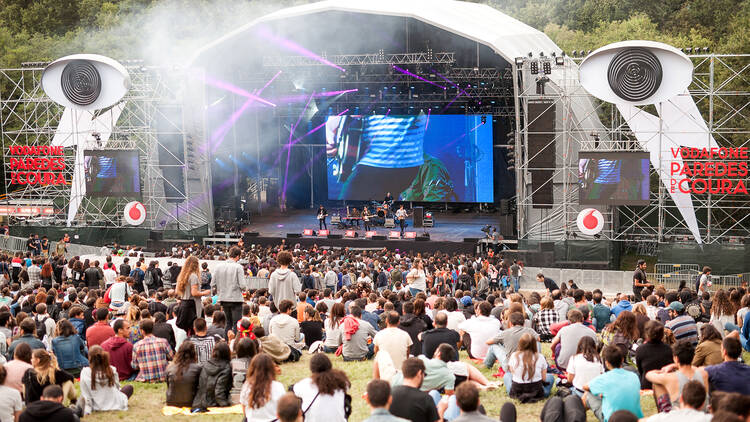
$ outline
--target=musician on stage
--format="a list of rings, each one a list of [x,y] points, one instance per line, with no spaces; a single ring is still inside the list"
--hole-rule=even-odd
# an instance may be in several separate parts
[[[369,211],[367,206],[366,205],[363,209],[362,214],[363,222],[365,231],[370,231],[371,229],[370,223],[370,219],[372,216]]]
[[[387,193],[383,201],[385,203],[390,205],[393,203],[394,199],[391,193],[392,192],[387,192]]]
[[[359,211],[356,208],[352,208],[350,212],[349,211],[347,207],[348,212],[348,216],[351,220],[350,221],[351,225],[354,225],[355,222],[358,228],[360,225],[359,221],[360,215]]]
[[[319,207],[317,217],[319,221],[319,229],[321,230],[326,229],[327,231],[326,217],[328,216],[327,211],[322,204]]]
[[[400,226],[401,234],[403,237],[405,226],[405,222],[407,215],[407,211],[405,210],[403,205],[401,205],[395,214]]]

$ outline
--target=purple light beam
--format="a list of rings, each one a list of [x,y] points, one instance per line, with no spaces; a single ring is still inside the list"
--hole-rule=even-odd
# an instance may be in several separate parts
[[[289,141],[288,145],[291,145],[292,140],[294,132],[299,124],[313,97],[314,91],[310,96],[308,100],[298,118],[295,124],[291,127],[290,132]],[[285,168],[285,175],[283,188],[282,193],[282,200],[286,200],[287,183],[290,157],[291,153],[291,149],[290,146],[287,150],[287,160]]]
[[[446,91],[447,87],[443,86],[424,78],[413,73],[407,70],[394,65],[392,65],[393,69],[397,70],[399,72],[416,78],[420,80],[442,89]]]
[[[213,78],[209,76],[205,76],[203,80],[207,84],[233,93],[244,97],[252,99],[258,102],[272,107],[276,107],[276,104],[273,103],[243,89],[235,86],[227,82],[221,81],[217,79]]]
[[[429,124],[430,117],[431,113],[431,108],[428,108],[427,119],[425,127],[425,131],[427,131]]]
[[[261,27],[256,31],[258,35],[267,40],[273,42],[286,49],[304,56],[341,71],[345,73],[345,69],[335,64],[297,44],[289,40],[285,39],[270,32],[267,28]]]
[[[461,88],[452,81],[443,75],[431,68],[431,72],[435,73],[438,77],[452,85],[452,86],[458,90],[464,95],[465,95],[470,98],[472,97],[465,91],[465,90]]]

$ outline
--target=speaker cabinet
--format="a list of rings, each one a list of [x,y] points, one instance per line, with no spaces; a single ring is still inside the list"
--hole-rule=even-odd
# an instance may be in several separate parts
[[[424,208],[422,207],[414,207],[413,210],[413,224],[415,228],[422,228],[424,225]]]

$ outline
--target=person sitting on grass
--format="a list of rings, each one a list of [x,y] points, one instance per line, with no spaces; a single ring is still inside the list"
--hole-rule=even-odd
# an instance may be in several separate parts
[[[703,412],[707,396],[707,392],[702,382],[698,381],[689,381],[682,387],[682,392],[679,397],[679,409],[675,408],[668,413],[659,413],[644,419],[644,421],[649,422],[689,421],[692,422],[711,422],[713,415]]]
[[[295,395],[302,399],[302,406],[305,410],[305,420],[327,422],[345,422],[345,396],[351,385],[347,376],[343,371],[333,368],[331,361],[326,354],[317,353],[312,356],[309,366],[312,375],[296,383],[292,389]]]
[[[597,419],[603,422],[608,422],[613,413],[620,410],[626,410],[631,412],[639,418],[643,416],[640,401],[640,379],[636,373],[623,369],[624,356],[620,348],[614,345],[608,345],[602,351],[602,357],[608,371],[596,377],[583,387],[584,391],[583,401],[587,408],[592,410]]]
[[[20,414],[23,409],[23,401],[20,392],[13,387],[4,385],[7,373],[4,366],[0,364],[0,398],[0,420],[5,421],[17,421]]]
[[[276,415],[278,422],[302,422],[304,419],[301,406],[301,401],[297,396],[292,393],[287,393],[279,399],[276,411]]]
[[[582,397],[584,393],[583,387],[596,377],[604,373],[604,368],[596,348],[596,341],[590,337],[582,337],[577,345],[576,354],[569,359],[567,370],[567,380],[572,383],[573,388],[571,392],[578,397]]]
[[[153,336],[153,320],[149,319],[140,320],[140,327],[144,337],[133,346],[133,352],[132,367],[139,371],[135,380],[141,382],[164,382],[166,379],[166,369],[173,356],[173,352],[167,341],[162,338]]]
[[[404,418],[411,421],[415,421],[434,422],[440,420],[434,399],[420,389],[424,381],[426,369],[424,363],[421,359],[412,357],[405,360],[402,365],[403,385],[394,387],[392,391],[393,399],[389,407],[389,411],[395,416]]]
[[[268,331],[272,335],[277,337],[290,347],[295,349],[299,353],[305,345],[303,336],[300,331],[300,323],[290,315],[294,309],[294,303],[290,300],[282,300],[279,305],[279,314],[275,316],[271,319]]]
[[[480,406],[479,389],[472,383],[463,383],[456,389],[455,398],[457,404],[460,409],[460,415],[451,422],[489,422],[495,420],[479,412]],[[503,422],[516,422],[516,409],[514,404],[510,402],[506,402],[502,406],[499,419]]]
[[[253,357],[248,368],[245,381],[242,386],[240,397],[244,415],[247,421],[265,421],[272,420],[276,412],[278,400],[284,395],[286,391],[283,384],[275,380],[280,371],[271,357],[263,352]]]
[[[89,352],[89,366],[81,369],[80,376],[81,401],[83,405],[83,414],[87,415],[95,411],[128,410],[128,400],[132,395],[134,390],[132,385],[120,386],[116,368],[110,365],[108,353],[99,346],[93,346]]]
[[[391,388],[389,382],[382,380],[376,379],[369,382],[367,385],[365,400],[372,409],[371,414],[364,422],[407,422],[407,419],[397,417],[391,414],[388,409],[392,403]]]
[[[200,375],[202,368],[197,362],[197,354],[194,345],[191,341],[185,340],[180,346],[171,364],[168,366],[166,376],[167,389],[166,394],[166,405],[178,407],[191,407],[196,395],[198,388]]]
[[[377,333],[371,324],[361,319],[362,309],[353,303],[350,307],[351,315],[346,317],[343,326],[344,328],[342,354],[344,361],[358,361],[370,359],[374,353],[373,346],[370,342],[368,345],[368,337],[373,338]],[[349,328],[352,332],[348,332]]]
[[[83,413],[77,412],[79,409],[65,407],[62,403],[64,395],[61,387],[57,385],[53,384],[45,387],[41,394],[40,400],[30,403],[20,415],[18,419],[19,422],[79,422],[79,418]]]
[[[27,406],[36,401],[40,400],[45,387],[51,385],[59,385],[65,392],[65,396],[70,399],[74,399],[76,397],[74,385],[74,378],[68,373],[60,369],[57,364],[55,357],[43,349],[37,349],[32,352],[31,361],[33,368],[27,370],[23,377],[24,391],[24,396]]]
[[[537,340],[531,335],[527,333],[520,337],[517,351],[511,355],[508,361],[506,374],[503,378],[507,393],[512,398],[517,399],[524,403],[532,403],[548,397],[555,382],[555,377],[547,372],[547,363],[545,358],[537,349]]]
[[[711,391],[721,391],[739,393],[745,395],[750,395],[750,366],[740,361],[742,350],[740,341],[736,337],[736,332],[734,332],[735,336],[727,336],[722,343],[722,355],[724,359],[723,363],[706,367],[705,370],[708,374],[708,379],[710,383]]]
[[[679,341],[672,348],[672,352],[674,363],[657,370],[651,370],[645,374],[645,379],[649,381],[652,385],[658,412],[668,412],[672,409],[677,408],[680,402],[681,390],[688,381],[696,381],[701,383],[705,389],[708,385],[708,375],[703,369],[690,365],[694,358],[695,349],[690,341]]]
[[[212,357],[203,365],[199,379],[199,384],[193,404],[193,408],[203,411],[210,407],[224,407],[231,406],[230,393],[232,386],[232,375],[230,363],[231,357],[231,353],[228,344],[222,341],[216,344],[213,350]]]
[[[232,369],[233,386],[231,392],[232,402],[236,404],[239,403],[241,389],[245,381],[248,368],[252,359],[259,353],[258,348],[258,341],[245,337],[235,340],[233,345],[235,357],[231,360],[230,365]]]

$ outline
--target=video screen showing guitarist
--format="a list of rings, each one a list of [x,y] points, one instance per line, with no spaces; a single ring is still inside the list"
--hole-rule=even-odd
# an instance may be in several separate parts
[[[343,186],[338,199],[365,200],[382,197],[391,192],[397,197],[411,185],[424,161],[424,141],[427,119],[425,115],[413,116],[394,116],[373,115],[369,116],[340,116],[328,118],[326,127],[327,154],[329,158],[336,158],[338,163],[336,175]]]
[[[321,230],[326,229],[327,231],[326,217],[328,216],[327,211],[322,204],[319,207],[317,215],[317,219],[319,220],[319,229]]]

